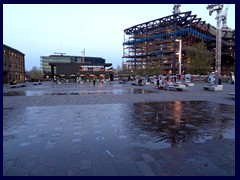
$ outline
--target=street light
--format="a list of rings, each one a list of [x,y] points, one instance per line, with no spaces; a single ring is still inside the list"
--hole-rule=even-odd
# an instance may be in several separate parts
[[[178,54],[179,66],[180,81],[181,83],[181,63],[182,59],[181,61],[182,57],[182,39],[177,39],[174,41],[179,42],[179,52],[175,54]]]
[[[217,11],[217,15],[215,19],[217,20],[216,37],[216,55],[215,72],[215,85],[218,86],[219,81],[221,74],[221,57],[222,49],[221,51],[222,45],[222,33],[221,22],[223,21],[223,17],[225,17],[222,13],[223,4],[209,4],[207,7],[207,8],[209,11],[209,15],[211,16],[214,11]]]

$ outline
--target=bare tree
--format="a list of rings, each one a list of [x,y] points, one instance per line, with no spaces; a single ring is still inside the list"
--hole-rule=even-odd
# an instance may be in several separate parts
[[[43,73],[41,69],[36,67],[37,66],[33,66],[31,70],[29,72],[30,80],[33,81],[40,81],[43,77]]]

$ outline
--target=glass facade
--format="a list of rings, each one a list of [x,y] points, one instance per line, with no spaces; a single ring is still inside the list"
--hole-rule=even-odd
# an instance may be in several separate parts
[[[50,67],[49,63],[82,63],[82,57],[80,56],[71,56],[55,55],[52,55],[48,56],[41,56],[41,67],[44,73],[46,74],[51,73],[51,65]],[[105,63],[105,59],[98,57],[84,57],[84,63],[87,64],[98,64],[102,63],[103,64]],[[89,65],[92,69],[94,67],[90,65]],[[83,68],[88,68],[87,66]],[[99,66],[96,68],[99,69]],[[96,69],[95,67],[94,69]]]
[[[41,67],[43,71],[43,72],[47,73],[51,73],[51,65],[50,67],[49,63],[71,63],[71,57],[61,56],[41,56]]]

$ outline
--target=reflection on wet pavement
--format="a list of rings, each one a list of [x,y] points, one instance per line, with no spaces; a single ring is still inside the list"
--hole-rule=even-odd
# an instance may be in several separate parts
[[[174,101],[176,102],[146,103],[138,103],[134,104],[132,109],[131,116],[125,123],[126,127],[128,127],[130,131],[136,133],[131,133],[132,137],[142,142],[149,141],[153,143],[159,143],[164,145],[175,146],[182,142],[192,141],[197,143],[200,142],[204,142],[208,139],[235,138],[235,107],[231,106],[224,105],[206,102],[199,102],[195,101],[191,102],[186,102]]]
[[[3,96],[36,96],[53,95],[75,95],[92,94],[113,94],[117,95],[122,94],[144,94],[151,93],[155,93],[158,91],[154,91],[143,89],[136,89],[132,88],[131,90],[115,89],[109,90],[90,90],[72,91],[62,91],[64,90],[56,91],[27,91],[15,91],[3,92]]]
[[[235,107],[207,102],[186,102],[174,101],[176,102],[147,103],[100,105],[86,105],[74,106],[74,105],[55,107],[30,107],[17,116],[15,114],[14,109],[3,109],[4,117],[4,142],[11,141],[20,144],[24,143],[28,139],[35,139],[43,137],[50,139],[53,137],[62,141],[72,138],[71,142],[84,142],[88,139],[105,141],[113,145],[120,140],[126,140],[136,145],[146,146],[148,148],[154,147],[163,148],[175,146],[182,142],[192,141],[197,143],[204,142],[208,139],[214,139],[229,138],[234,139],[235,135]],[[71,137],[77,135],[82,138],[78,139]]]
[[[235,106],[224,105],[202,101],[194,101],[184,102],[177,101],[173,102],[168,102],[124,104],[78,105],[47,106],[31,107],[15,109],[7,108],[3,108],[3,175],[89,175],[102,173],[109,175],[144,175],[151,175],[161,173],[161,168],[165,168],[163,174],[168,170],[171,165],[172,172],[168,172],[168,175],[178,173],[185,175],[194,171],[193,174],[198,173],[195,169],[199,166],[199,161],[193,165],[192,169],[188,171],[189,162],[188,164],[184,158],[181,162],[182,169],[172,167],[172,164],[179,163],[178,159],[174,158],[175,153],[170,151],[175,149],[178,146],[182,147],[182,142],[190,142],[194,148],[197,142],[199,145],[209,139],[217,140],[222,139],[235,140]],[[160,151],[169,150],[171,158],[157,156]],[[191,156],[196,155],[195,149],[184,152]],[[207,171],[203,169],[200,174],[212,174],[214,170]],[[138,167],[134,172],[129,171],[129,163],[131,168]],[[149,168],[152,163],[160,169]],[[206,166],[202,166],[203,159],[200,163],[202,168],[206,168]],[[230,174],[234,174],[232,168],[230,168]],[[191,157],[189,160],[197,160]],[[165,163],[163,167],[161,161]],[[101,169],[105,165],[106,169]],[[234,154],[231,150],[230,155]],[[217,173],[222,174],[221,170]],[[204,158],[198,154],[198,157]],[[226,163],[223,158],[222,162]],[[204,160],[205,163],[210,161]]]

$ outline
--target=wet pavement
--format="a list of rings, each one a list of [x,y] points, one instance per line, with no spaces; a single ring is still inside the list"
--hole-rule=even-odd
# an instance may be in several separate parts
[[[115,95],[122,94],[143,94],[152,93],[156,93],[158,92],[144,89],[135,89],[133,88],[129,90],[118,89],[106,90],[84,90],[74,91],[70,90],[50,91],[28,91],[30,90],[22,91],[9,91],[3,92],[3,96],[36,96],[55,95],[73,95],[92,94],[117,94]]]
[[[57,176],[129,176],[200,176],[230,176],[235,175],[235,99],[227,97],[227,92],[235,90],[233,85],[226,84],[224,91],[220,92],[211,92],[202,90],[204,84],[198,83],[187,92],[171,92],[158,90],[152,85],[137,88],[127,84],[120,85],[116,82],[105,84],[67,84],[55,85],[48,82],[38,86],[29,86],[13,90],[5,86],[3,94],[3,176],[25,176],[29,175],[38,176],[52,175]],[[52,92],[59,92],[58,96]],[[5,95],[12,92],[11,96]]]

